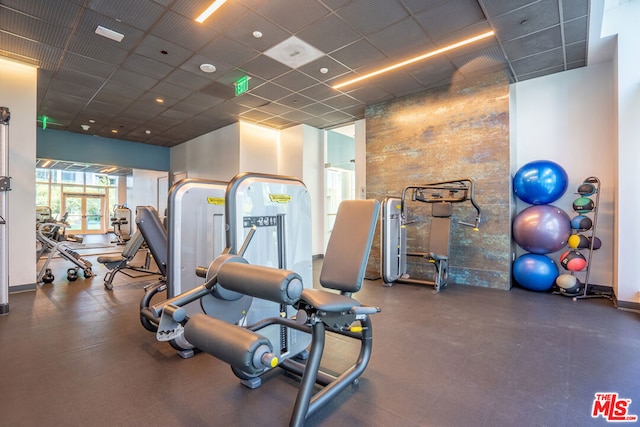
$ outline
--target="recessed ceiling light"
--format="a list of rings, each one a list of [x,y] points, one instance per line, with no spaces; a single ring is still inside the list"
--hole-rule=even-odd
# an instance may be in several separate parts
[[[155,100],[156,102],[161,104],[164,103],[164,99],[160,98],[156,98]]]
[[[258,32],[257,30],[252,33],[253,37],[258,39],[262,37],[263,35],[263,33],[259,31]]]
[[[89,130],[90,126],[91,125],[86,124],[82,124],[81,127],[84,131],[85,131]]]
[[[112,129],[111,132],[115,134],[119,133],[118,132],[118,130],[116,129]]]
[[[216,0],[211,3],[211,4],[202,14],[195,19],[197,22],[202,23],[219,8],[227,1],[225,0]]]
[[[151,135],[151,130],[145,130],[145,134],[149,135],[150,133]]]
[[[95,123],[95,120],[94,119],[89,119],[89,123],[93,123],[91,124]]]
[[[216,71],[216,67],[215,66],[211,64],[205,63],[206,64],[201,64],[200,67],[201,71],[205,72],[206,73],[212,73]]]
[[[428,52],[423,54],[378,70],[344,82],[333,86],[332,89],[338,89],[343,87],[363,80],[372,77],[428,58],[475,42],[489,37],[495,35],[494,31],[489,31],[476,36],[472,37],[436,50]]]
[[[319,71],[323,74],[327,74],[329,70],[327,69],[329,68],[323,67],[322,69],[321,67]]]

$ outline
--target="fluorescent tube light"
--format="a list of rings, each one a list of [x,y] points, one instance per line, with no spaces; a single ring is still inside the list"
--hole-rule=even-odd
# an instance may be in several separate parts
[[[115,31],[109,29],[98,25],[95,31],[96,34],[100,35],[115,41],[117,42],[121,42],[124,37],[124,35]]]
[[[202,14],[195,19],[197,22],[202,23],[220,7],[227,1],[225,0],[215,0]]]
[[[415,57],[395,64],[358,77],[333,86],[332,89],[338,89],[366,79],[408,65],[437,55],[478,41],[494,35],[494,31],[490,31],[464,40],[424,54]]]

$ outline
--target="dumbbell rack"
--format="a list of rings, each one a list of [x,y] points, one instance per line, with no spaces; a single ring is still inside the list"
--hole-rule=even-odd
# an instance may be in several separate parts
[[[595,193],[588,196],[592,198],[595,194],[595,205],[593,210],[588,213],[592,215],[592,226],[590,230],[577,230],[590,233],[586,236],[590,239],[589,247],[581,250],[587,250],[588,252],[586,269],[580,272],[572,272],[572,274],[579,273],[584,273],[584,285],[582,293],[573,297],[574,301],[581,299],[592,298],[613,298],[610,294],[599,292],[589,292],[589,280],[594,248],[594,243],[596,239],[597,222],[599,205],[601,181],[597,178],[592,176],[585,179],[583,183],[589,183],[595,185]]]

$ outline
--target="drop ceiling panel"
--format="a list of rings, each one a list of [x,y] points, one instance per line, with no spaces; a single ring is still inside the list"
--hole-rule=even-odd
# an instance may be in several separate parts
[[[400,3],[396,0],[356,0],[338,11],[337,14],[357,31],[365,35],[378,31],[386,27],[407,17],[408,13]]]
[[[536,2],[540,0],[479,0],[479,3],[484,9],[490,17],[497,17],[501,15],[521,8],[528,5]]]
[[[10,53],[8,56],[34,65],[46,64],[48,68],[54,68],[63,52],[61,49],[24,38],[0,31],[0,45],[2,51]]]
[[[208,27],[200,25],[193,25],[193,20],[173,12],[169,11],[155,24],[152,30],[153,34],[161,38],[169,33],[171,36],[171,41],[176,44],[191,50],[197,50],[205,45],[218,34]]]
[[[113,18],[113,21],[121,21],[139,29],[146,31],[153,25],[164,12],[165,10],[162,6],[151,0],[122,1],[88,0],[89,8],[94,10],[108,17]]]
[[[33,40],[46,39],[52,46],[63,48],[68,37],[68,28],[50,23],[7,8],[0,8],[0,27],[3,31],[15,34],[19,34],[23,37]]]
[[[416,56],[421,53],[433,50],[435,47],[422,28],[413,17],[408,17],[394,24],[368,36],[368,39],[380,50],[389,57],[401,59]]]
[[[525,7],[503,15],[492,20],[492,24],[501,40],[506,41],[545,29],[560,24],[558,4],[557,0],[541,0]]]
[[[147,76],[158,79],[162,79],[170,73],[174,68],[169,65],[141,55],[135,54],[129,56],[122,66],[125,69]]]
[[[223,33],[226,37],[258,51],[264,51],[288,38],[291,34],[282,28],[265,18],[249,10],[233,25],[226,28]],[[258,31],[262,33],[262,37],[258,38],[253,36],[253,31]]]
[[[148,34],[137,48],[134,53],[136,53],[172,66],[178,66],[193,54],[193,51],[184,48],[151,34]],[[165,37],[170,38],[170,34],[166,34]]]
[[[564,31],[565,43],[569,44],[581,41],[586,41],[588,37],[587,30],[587,18],[583,17],[567,22],[563,24]],[[586,48],[585,51],[586,54]]]
[[[171,83],[188,89],[195,90],[199,90],[211,83],[211,79],[207,78],[207,74],[203,73],[198,74],[185,71],[186,70],[178,69],[168,75],[163,81]]]
[[[524,57],[536,54],[562,46],[562,37],[560,25],[558,25],[541,31],[535,34],[531,34],[509,41],[503,45],[505,53],[509,59],[514,60],[520,59]]]
[[[85,10],[75,31],[83,36],[100,37],[99,39],[102,43],[128,51],[137,46],[144,35],[143,31],[122,22],[118,22],[99,13],[89,10]],[[95,31],[99,25],[110,30],[114,31],[123,35],[123,39],[119,42],[95,35]]]
[[[307,64],[299,68],[298,70],[308,75],[321,82],[326,82],[346,74],[350,72],[350,69],[346,67],[342,64],[329,56],[323,56],[318,59]],[[326,69],[326,73],[321,72],[323,68]]]
[[[261,5],[254,9],[263,16],[273,22],[277,22],[285,29],[293,33],[298,31],[326,15],[331,12],[319,2],[315,1],[285,0],[262,2]]]
[[[111,78],[111,81],[124,84],[125,85],[131,85],[135,87],[146,91],[158,83],[158,80],[151,77],[149,77],[121,68],[115,72]]]
[[[566,54],[567,62],[572,63],[585,60],[586,58],[585,52],[586,48],[586,42],[576,42],[578,43],[571,44],[566,46]]]
[[[239,66],[249,61],[259,55],[259,52],[240,43],[232,40],[225,36],[218,36],[201,49],[199,53],[214,60],[213,61],[213,65],[215,65],[218,59],[223,60],[225,63],[235,67]]]
[[[114,64],[120,64],[125,60],[128,54],[126,50],[121,49],[112,41],[96,34],[76,34],[72,38],[69,47],[70,51],[99,61]]]
[[[456,32],[466,27],[476,24],[485,20],[485,17],[481,9],[476,0],[457,0],[444,3],[433,8],[430,8],[416,15],[416,19],[420,22],[428,35],[434,40],[439,40],[448,34]],[[442,20],[441,16],[447,16],[448,19]]]
[[[345,120],[364,117],[365,106],[413,92],[450,84],[511,67],[510,81],[520,81],[585,65],[589,17],[587,0],[249,0],[229,1],[201,25],[193,20],[209,3],[204,0],[0,0],[0,56],[38,65],[38,114],[47,114],[56,128],[74,132],[91,117],[97,122],[86,133],[169,146],[238,120],[242,113],[256,122],[280,128],[300,123],[321,127],[335,126]],[[484,32],[495,28],[496,36],[388,74],[335,91],[330,86],[395,62]],[[264,52],[294,35],[322,52],[318,59],[294,69],[267,58]],[[94,34],[97,24],[125,34],[121,44]],[[235,98],[234,81],[249,74],[249,92]],[[218,69],[209,75],[199,70],[202,63],[211,63]],[[110,127],[119,121],[123,127],[117,136],[110,133]],[[253,31],[262,31],[262,38],[254,38]],[[158,104],[155,98],[164,98],[164,104]]]
[[[72,28],[76,16],[81,10],[80,5],[70,1],[62,0],[33,1],[17,0],[3,0],[0,6],[0,14],[5,14],[7,9],[13,9],[34,17],[40,18],[42,20],[70,28]]]
[[[588,14],[589,2],[585,0],[563,0],[562,3],[563,16],[563,20],[568,21],[580,17],[586,17]]]
[[[326,99],[331,98],[335,96],[340,93],[326,84],[320,83],[313,86],[309,87],[303,90],[299,91],[301,94],[318,101],[322,101]]]
[[[256,57],[242,66],[242,70],[266,80],[270,80],[291,70],[291,68],[282,64],[275,60],[263,55],[261,55]]]
[[[389,65],[386,61],[385,55],[378,49],[364,38],[354,43],[336,51],[331,54],[331,57],[353,70],[356,70],[362,67],[366,67],[366,70],[369,71]]]
[[[94,76],[66,69],[62,69],[56,73],[56,81],[60,81],[67,82],[86,87],[91,89],[95,92],[102,86],[104,82],[101,78]]]
[[[526,74],[543,70],[553,67],[562,66],[564,63],[563,50],[561,47],[553,50],[512,62],[513,67],[515,72],[519,74]]]
[[[307,75],[301,72],[293,70],[281,75],[273,80],[273,82],[280,85],[288,88],[294,91],[298,91],[310,86],[312,86],[318,83],[318,81]]]
[[[265,83],[250,90],[250,93],[257,96],[273,101],[277,100],[292,94],[293,91],[275,83]]]
[[[402,2],[405,6],[407,8],[412,12],[410,13],[416,14],[426,9],[431,8],[437,7],[443,3],[450,0],[431,0],[427,1],[423,0],[402,0]]]
[[[298,37],[310,44],[326,53],[329,53],[343,46],[351,43],[361,38],[362,36],[336,15],[331,14],[320,19],[298,33]]]

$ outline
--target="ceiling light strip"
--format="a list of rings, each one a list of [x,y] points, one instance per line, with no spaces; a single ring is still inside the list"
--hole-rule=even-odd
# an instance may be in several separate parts
[[[437,55],[475,42],[489,37],[494,35],[494,31],[490,31],[441,48],[415,57],[375,71],[333,86],[332,89],[338,89],[377,75],[420,61]]]
[[[225,0],[215,0],[202,14],[195,19],[197,22],[202,23],[227,1]]]

